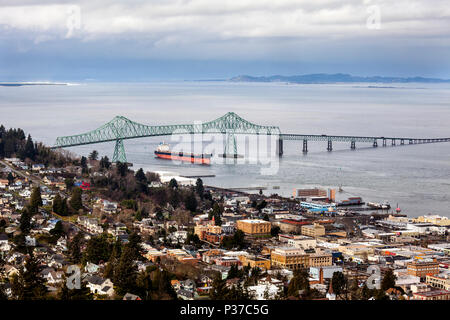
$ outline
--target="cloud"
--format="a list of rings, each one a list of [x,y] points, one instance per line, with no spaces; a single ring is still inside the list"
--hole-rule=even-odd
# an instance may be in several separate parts
[[[360,55],[404,54],[408,50],[435,58],[435,53],[443,49],[447,58],[450,46],[450,7],[447,0],[275,0],[129,0],[125,1],[99,0],[60,1],[42,0],[37,6],[33,0],[0,0],[0,40],[10,53],[27,50],[38,51],[43,54],[47,51],[66,55],[77,54],[144,59],[250,59],[314,61],[318,57],[324,59],[371,59]],[[367,23],[377,16],[371,16],[375,12],[379,13],[379,28],[368,28]]]

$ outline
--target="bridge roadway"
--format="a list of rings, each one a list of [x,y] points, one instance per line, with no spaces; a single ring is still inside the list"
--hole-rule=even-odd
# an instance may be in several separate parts
[[[123,140],[146,137],[165,136],[176,134],[222,134],[227,136],[223,154],[237,156],[237,148],[236,135],[269,135],[278,137],[277,152],[280,156],[283,154],[283,140],[299,140],[303,141],[303,153],[308,152],[308,141],[327,141],[327,151],[333,151],[333,142],[350,142],[350,148],[355,150],[357,142],[372,143],[373,147],[378,147],[378,140],[384,146],[388,145],[388,141],[393,145],[413,144],[443,142],[449,142],[450,138],[414,138],[384,137],[323,135],[287,134],[281,132],[278,126],[269,126],[254,124],[242,118],[233,112],[228,112],[223,116],[212,121],[201,123],[173,125],[145,125],[130,120],[122,116],[117,116],[113,119],[99,128],[85,133],[69,136],[58,137],[52,149],[115,141],[115,147],[113,157],[113,162],[126,162],[126,158]]]

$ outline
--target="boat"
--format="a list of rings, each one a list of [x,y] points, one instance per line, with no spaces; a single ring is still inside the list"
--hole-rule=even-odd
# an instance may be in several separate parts
[[[368,202],[367,205],[369,207],[377,209],[386,209],[384,210],[390,209],[391,206],[390,205],[388,201],[385,201],[382,203]]]
[[[180,152],[175,152],[170,150],[170,146],[167,144],[162,142],[158,146],[154,152],[157,157],[162,159],[173,160],[188,162],[196,164],[204,164],[209,165],[212,154],[199,154]]]

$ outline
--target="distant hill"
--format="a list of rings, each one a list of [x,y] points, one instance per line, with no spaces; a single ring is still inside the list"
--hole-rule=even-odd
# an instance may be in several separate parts
[[[229,81],[238,82],[277,82],[300,83],[306,84],[323,83],[359,83],[363,82],[370,83],[450,83],[450,79],[427,78],[421,77],[394,77],[372,76],[366,77],[358,76],[354,76],[347,74],[338,73],[336,74],[311,74],[288,76],[277,75],[256,77],[248,75],[242,75],[229,79]]]

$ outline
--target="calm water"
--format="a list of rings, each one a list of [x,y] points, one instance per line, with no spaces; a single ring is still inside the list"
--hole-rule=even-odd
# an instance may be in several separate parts
[[[7,127],[22,127],[35,138],[52,146],[57,136],[77,134],[97,128],[119,114],[139,122],[152,125],[186,123],[213,120],[231,110],[253,123],[279,126],[283,133],[295,133],[421,137],[450,137],[450,86],[421,84],[393,85],[388,88],[373,88],[366,85],[297,85],[275,84],[244,84],[213,82],[186,82],[178,83],[116,84],[84,84],[71,86],[0,87],[0,122]],[[164,139],[170,142],[170,137],[132,139],[125,142],[128,161],[133,162],[135,168],[142,167],[148,170],[164,170],[187,174],[215,174],[216,178],[204,178],[205,183],[229,187],[242,187],[257,186],[266,187],[265,193],[292,194],[293,187],[309,187],[313,186],[336,187],[342,183],[345,192],[337,196],[342,199],[352,196],[361,196],[366,201],[389,201],[394,206],[397,202],[404,213],[414,216],[430,213],[450,216],[450,143],[372,148],[370,144],[357,144],[357,150],[351,150],[348,143],[335,143],[333,153],[326,152],[326,142],[309,142],[309,152],[306,156],[301,153],[301,141],[284,141],[284,152],[276,175],[260,175],[260,166],[251,164],[243,165],[215,164],[207,168],[188,164],[180,165],[154,158],[153,152],[157,144]],[[73,153],[86,155],[94,149],[112,158],[113,143],[70,148]],[[274,191],[273,186],[281,187]]]

